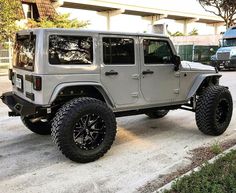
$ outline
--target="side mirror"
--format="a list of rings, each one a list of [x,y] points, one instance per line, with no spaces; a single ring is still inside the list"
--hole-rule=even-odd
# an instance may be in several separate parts
[[[179,67],[181,63],[181,59],[180,56],[174,55],[173,58],[173,62],[175,66],[174,70],[177,71],[179,70]]]

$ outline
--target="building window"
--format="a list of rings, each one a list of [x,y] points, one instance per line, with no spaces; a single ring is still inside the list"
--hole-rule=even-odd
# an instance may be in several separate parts
[[[39,17],[39,13],[37,7],[35,3],[23,3],[22,5],[25,16],[25,18],[36,19],[36,21]]]
[[[68,36],[54,35],[50,35],[49,40],[49,63],[54,65],[58,64],[92,64],[93,62],[93,41],[92,37],[84,36]]]
[[[143,40],[144,56],[144,63],[147,64],[167,64],[172,63],[173,54],[170,46],[168,42],[167,41],[150,39],[145,39]]]
[[[135,61],[134,40],[130,38],[118,38],[108,37],[104,37],[103,40],[103,60],[104,64],[114,64],[118,65],[127,64],[135,64]]]

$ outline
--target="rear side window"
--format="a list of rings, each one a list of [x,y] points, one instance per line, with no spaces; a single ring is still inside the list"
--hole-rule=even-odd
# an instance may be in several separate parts
[[[50,35],[49,38],[49,63],[54,65],[67,64],[92,64],[93,62],[93,41],[92,37],[86,36],[68,36],[54,35]]]
[[[108,37],[104,37],[103,40],[103,62],[108,65],[111,64],[121,65],[128,64],[135,64],[135,61],[134,40],[130,38],[118,38]]]
[[[18,35],[16,38],[16,40],[14,50],[14,58],[15,58],[13,66],[19,68],[26,70],[33,71],[34,65],[35,47],[36,40],[36,36],[34,35]]]
[[[144,60],[145,64],[168,64],[172,63],[173,54],[170,46],[168,42],[167,41],[159,40],[148,39],[144,39],[143,41],[144,55]]]

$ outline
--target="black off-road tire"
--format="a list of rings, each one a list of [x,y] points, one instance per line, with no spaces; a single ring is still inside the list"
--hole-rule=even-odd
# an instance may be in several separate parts
[[[46,122],[39,121],[35,122],[32,122],[30,118],[21,116],[21,119],[23,123],[28,129],[37,134],[42,135],[50,135],[51,133],[51,123],[50,121]]]
[[[111,109],[103,102],[93,98],[82,97],[84,98],[77,98],[73,99],[61,107],[56,114],[53,120],[52,125],[52,139],[57,145],[60,151],[68,158],[73,161],[83,163],[91,162],[96,160],[103,156],[110,148],[115,138],[116,132],[116,119]],[[82,123],[83,117],[90,116],[96,116],[103,121],[95,124],[103,124],[102,129],[104,130],[103,134],[98,133],[96,139],[89,145],[98,143],[95,148],[85,149],[84,148],[87,144],[83,146],[75,140],[75,130],[77,129],[78,125]],[[80,136],[82,132],[86,133],[82,135],[88,135],[90,136],[93,134],[86,134],[87,131],[87,125],[86,127],[86,131],[80,128],[85,128],[84,123],[79,128],[81,129]],[[103,139],[98,137],[99,135],[103,135]],[[85,122],[90,122],[86,118]],[[82,142],[85,143],[85,137]]]
[[[207,88],[206,88],[199,97],[197,101],[196,108],[196,114],[195,114],[197,126],[198,126],[199,130],[205,134],[210,135],[217,136],[223,134],[226,130],[231,120],[233,107],[233,104],[231,95],[228,89],[222,86],[211,86]]]
[[[152,111],[145,113],[149,118],[153,119],[162,118],[168,114],[169,110],[159,110],[155,111]]]

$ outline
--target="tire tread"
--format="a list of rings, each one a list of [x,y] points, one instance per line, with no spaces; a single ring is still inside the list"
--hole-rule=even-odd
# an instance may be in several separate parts
[[[59,109],[54,118],[52,124],[52,134],[51,132],[53,142],[57,145],[62,154],[73,161],[84,163],[90,162],[98,159],[101,157],[110,149],[113,142],[115,138],[116,132],[116,120],[114,114],[111,109],[106,106],[106,104],[99,100],[92,98],[87,97],[84,97],[80,98],[75,98],[68,102]],[[73,116],[74,115],[78,112],[78,108],[81,109],[85,108],[85,107],[90,104],[94,104],[95,108],[104,108],[104,113],[111,118],[110,119],[111,123],[110,128],[111,128],[112,134],[108,136],[108,138],[107,142],[102,150],[96,154],[92,156],[80,156],[71,148],[71,144],[66,144],[68,141],[65,134],[64,130],[66,126],[66,122],[67,120],[71,120]]]
[[[228,127],[221,129],[223,128],[220,129],[215,126],[214,117],[213,113],[212,113],[214,109],[217,104],[215,103],[218,102],[214,99],[218,98],[216,97],[222,93],[226,93],[230,95],[231,96],[229,91],[226,87],[220,86],[211,86],[206,88],[197,101],[196,109],[196,113],[195,118],[196,116],[196,122],[198,127],[200,131],[204,133],[204,134],[217,136],[218,135],[222,134],[227,128]],[[230,96],[231,100],[230,102],[232,105],[232,99]],[[232,111],[231,113],[230,117],[232,115]]]

